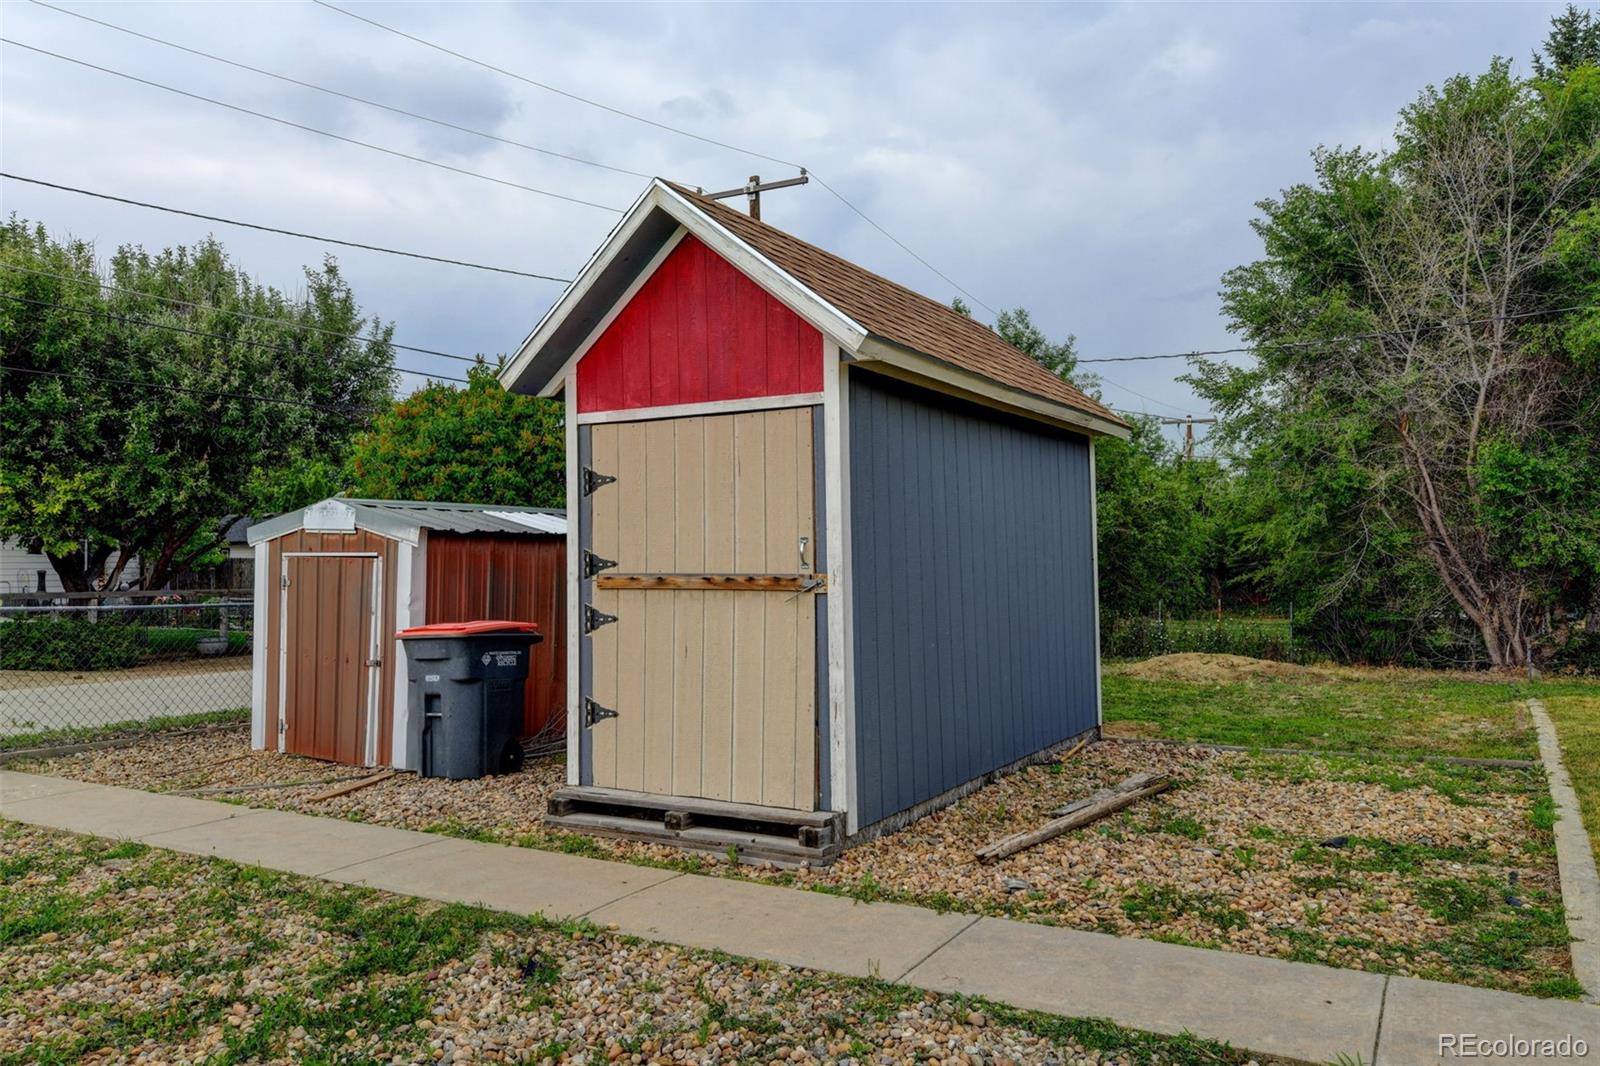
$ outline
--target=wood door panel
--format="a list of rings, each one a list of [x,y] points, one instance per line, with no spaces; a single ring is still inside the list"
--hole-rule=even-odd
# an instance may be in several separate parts
[[[592,468],[618,478],[591,495],[590,550],[619,564],[589,584],[590,603],[619,620],[591,634],[592,698],[619,715],[589,727],[590,783],[610,787],[811,810],[816,803],[816,598],[797,578],[772,591],[771,575],[797,574],[801,568],[800,539],[808,540],[807,563],[815,558],[813,415],[808,407],[713,416],[591,426]],[[733,581],[663,581],[664,588],[649,587],[652,578],[708,574],[730,575]],[[741,589],[740,578],[764,574],[763,580]]]
[[[371,556],[331,555],[292,555],[285,558],[285,572],[290,582],[284,598],[288,607],[283,718],[285,722],[284,751],[357,765],[365,765],[373,687],[374,606],[378,561]]]

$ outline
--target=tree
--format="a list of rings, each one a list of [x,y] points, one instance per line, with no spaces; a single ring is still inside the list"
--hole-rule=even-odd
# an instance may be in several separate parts
[[[89,242],[53,239],[44,229],[14,218],[0,230],[0,345],[8,368],[0,378],[0,537],[18,539],[45,552],[67,590],[117,587],[127,560],[139,556],[143,587],[162,588],[175,571],[207,555],[221,541],[228,516],[257,510],[253,488],[262,473],[339,448],[387,398],[393,386],[389,326],[366,322],[332,260],[305,274],[305,292],[296,299],[252,281],[213,240],[152,255],[135,246],[119,248],[102,277]],[[99,576],[114,551],[118,560],[112,573]]]
[[[1020,307],[1013,309],[1000,311],[994,329],[1001,339],[1022,351],[1052,373],[1066,381],[1072,381],[1078,358],[1075,347],[1075,337],[1069,334],[1062,342],[1052,342],[1034,322],[1026,309]]]
[[[1584,66],[1600,66],[1600,18],[1596,18],[1592,12],[1580,10],[1570,4],[1564,13],[1552,19],[1552,27],[1546,39],[1543,56],[1537,52],[1532,55],[1532,64],[1537,77],[1561,80],[1568,72]]]
[[[1101,609],[1108,615],[1149,614],[1161,609],[1178,614],[1204,606],[1227,578],[1217,565],[1214,537],[1218,536],[1216,499],[1226,492],[1227,476],[1212,460],[1186,461],[1162,433],[1155,417],[1132,416],[1132,435],[1125,441],[1112,438],[1097,440],[1095,460]]]
[[[366,498],[430,500],[561,508],[565,500],[564,413],[561,403],[507,392],[497,380],[495,368],[481,361],[469,371],[469,383],[464,389],[434,382],[398,402],[375,420],[372,429],[354,442],[350,463],[351,494]]]
[[[1401,114],[1392,153],[1321,149],[1315,156],[1317,180],[1259,204],[1264,258],[1224,277],[1224,305],[1234,327],[1257,348],[1256,365],[1244,369],[1199,359],[1189,380],[1220,414],[1219,438],[1230,443],[1282,508],[1259,528],[1262,543],[1274,543],[1325,609],[1382,584],[1385,571],[1416,577],[1415,562],[1469,621],[1492,665],[1507,666],[1550,653],[1585,602],[1600,620],[1600,453],[1600,255],[1600,68],[1567,68],[1562,78],[1520,82],[1499,59],[1479,77],[1459,76],[1426,91]]]

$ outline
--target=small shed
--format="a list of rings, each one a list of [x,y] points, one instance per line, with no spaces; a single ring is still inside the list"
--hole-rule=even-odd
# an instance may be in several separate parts
[[[1122,419],[967,316],[694,191],[659,179],[650,185],[501,372],[510,390],[565,398],[569,500],[576,526],[568,572],[569,616],[568,784],[550,803],[553,822],[777,859],[826,858],[845,843],[891,829],[1099,727],[1099,675],[1094,473],[1095,439],[1129,433]]]
[[[524,736],[558,735],[565,726],[567,661],[566,519],[563,511],[468,504],[331,498],[250,526],[247,538],[254,551],[255,628],[252,685],[252,745],[257,749],[276,750],[357,765],[416,769],[416,753],[409,750],[406,653],[395,633],[415,625],[489,618],[535,622],[544,638],[533,650],[524,701]]]

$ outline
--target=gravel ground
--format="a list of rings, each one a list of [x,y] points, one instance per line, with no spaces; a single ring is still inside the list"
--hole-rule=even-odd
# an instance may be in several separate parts
[[[1099,1022],[1071,1021],[990,1004],[639,941],[579,925],[556,925],[464,907],[452,907],[63,833],[0,823],[0,974],[0,1062],[186,1063],[195,1062],[645,1062],[1076,1063],[1241,1063],[1245,1058],[1203,1041],[1154,1037]]]
[[[424,781],[406,774],[347,796],[312,804],[307,798],[353,770],[305,759],[250,751],[242,732],[176,739],[155,737],[132,747],[76,755],[39,767],[47,772],[110,784],[163,790],[311,780],[296,788],[231,793],[244,802],[628,860],[667,863],[844,893],[1299,960],[1563,996],[1578,993],[1570,971],[1543,777],[1536,772],[1325,758],[1256,756],[1132,742],[1094,744],[1067,762],[1042,765],[1007,777],[903,830],[852,849],[828,868],[794,871],[740,867],[658,846],[552,833],[540,824],[547,796],[565,780],[559,759],[541,760],[518,775],[467,782]],[[1101,822],[988,866],[975,862],[974,847],[1044,822],[1049,810],[1135,772],[1168,772],[1178,787]]]

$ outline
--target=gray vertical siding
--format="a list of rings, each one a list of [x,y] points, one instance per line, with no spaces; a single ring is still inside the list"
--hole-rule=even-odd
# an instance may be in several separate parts
[[[829,687],[828,606],[827,594],[816,595],[815,614],[816,642],[815,669],[815,698],[817,741],[817,807],[823,810],[832,809],[833,800],[831,782],[831,720]],[[826,481],[823,408],[819,405],[812,408],[814,472],[813,484],[814,534],[812,565],[814,572],[825,575],[828,571],[826,524]]]
[[[850,372],[849,414],[852,581],[859,826],[864,827],[1096,725],[1096,653],[1091,476],[1088,439],[934,394],[869,372]]]

